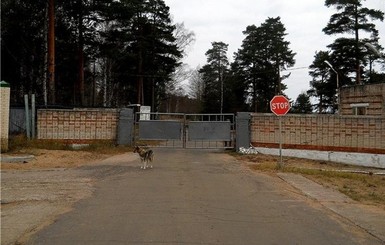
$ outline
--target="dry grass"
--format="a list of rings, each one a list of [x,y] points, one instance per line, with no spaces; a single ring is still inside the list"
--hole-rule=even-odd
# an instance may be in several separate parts
[[[36,149],[55,150],[59,150],[78,151],[72,146],[75,144],[82,144],[82,142],[70,141],[44,140],[40,140],[36,139],[28,140],[25,136],[21,135],[17,135],[10,138],[9,145],[9,150],[6,154],[16,154],[20,152],[24,152],[33,151]],[[116,146],[114,142],[110,140],[95,140],[88,144],[83,144],[80,150],[82,151],[102,153],[103,154],[115,154],[125,152],[132,149],[131,147],[123,146]]]
[[[291,158],[285,157],[283,162],[284,164],[282,168],[278,168],[278,162],[279,158],[277,156],[273,156],[261,154],[255,155],[235,155],[238,159],[247,163],[249,167],[255,171],[266,172],[273,175],[279,172],[287,172],[301,174],[312,180],[330,188],[333,188],[343,193],[353,199],[361,203],[379,206],[385,209],[385,176],[372,174],[380,170],[376,169],[360,167],[349,165],[330,162],[309,160],[307,159]],[[371,173],[369,174],[355,173],[351,173],[357,170]]]
[[[117,146],[110,141],[95,141],[88,145],[84,145],[79,149],[74,149],[71,144],[79,142],[63,142],[51,140],[29,140],[22,136],[15,136],[10,139],[8,155],[23,156],[33,155],[34,159],[19,163],[13,163],[1,162],[1,169],[23,170],[53,168],[71,168],[105,159],[111,156],[132,151],[132,147],[121,146]]]

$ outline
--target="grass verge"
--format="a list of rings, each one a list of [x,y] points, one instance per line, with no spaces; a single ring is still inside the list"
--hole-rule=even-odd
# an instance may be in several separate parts
[[[370,168],[363,168],[355,166],[337,163],[296,158],[286,157],[284,159],[284,165],[281,169],[277,167],[278,158],[279,157],[261,154],[255,155],[236,155],[236,158],[247,163],[252,170],[273,174],[281,172],[300,174],[328,188],[332,188],[337,190],[348,196],[352,199],[364,204],[375,205],[381,207],[385,210],[385,176],[373,174],[372,173],[380,170],[376,169]],[[353,173],[357,170],[366,172],[371,174]]]
[[[9,149],[7,153],[13,154],[14,153],[27,153],[35,149],[58,150],[79,151],[77,150],[92,152],[97,152],[103,154],[116,154],[126,152],[133,149],[132,147],[124,146],[117,146],[113,141],[109,140],[96,140],[85,142],[77,141],[51,140],[28,139],[23,135],[17,135],[11,137],[9,141]],[[74,147],[74,145],[78,145],[81,147]]]

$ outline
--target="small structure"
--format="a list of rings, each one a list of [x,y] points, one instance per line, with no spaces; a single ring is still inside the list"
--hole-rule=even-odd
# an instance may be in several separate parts
[[[0,97],[1,103],[0,110],[1,130],[0,128],[1,140],[1,152],[5,152],[8,151],[9,126],[9,119],[10,99],[10,85],[4,81],[0,81]]]
[[[377,116],[381,116],[385,117],[385,83],[381,83],[377,84],[373,84],[357,85],[346,87],[342,87],[340,90],[340,115],[348,115]]]

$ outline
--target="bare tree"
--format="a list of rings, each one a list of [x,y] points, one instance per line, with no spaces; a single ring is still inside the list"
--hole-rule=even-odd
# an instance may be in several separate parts
[[[188,94],[190,97],[199,101],[202,101],[202,98],[204,90],[204,84],[203,80],[202,75],[199,71],[201,68],[198,66],[192,73],[192,74],[189,80],[189,90]]]
[[[178,48],[182,53],[183,56],[178,61],[182,63],[177,67],[172,76],[172,80],[169,87],[167,92],[169,93],[173,92],[173,90],[177,89],[181,82],[188,80],[191,77],[192,73],[192,69],[186,64],[181,62],[182,58],[186,56],[188,52],[190,47],[194,44],[195,40],[195,33],[186,29],[184,23],[180,23],[176,23],[175,26],[174,35],[176,39],[176,44]]]

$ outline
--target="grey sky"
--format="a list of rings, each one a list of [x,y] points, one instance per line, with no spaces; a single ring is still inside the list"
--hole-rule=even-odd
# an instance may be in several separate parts
[[[216,41],[220,41],[229,44],[228,59],[232,61],[234,53],[241,47],[242,41],[245,37],[242,33],[248,25],[254,25],[258,26],[262,23],[269,17],[275,17],[280,16],[288,34],[285,39],[290,42],[290,47],[292,51],[296,53],[296,63],[294,67],[299,69],[292,70],[290,78],[284,81],[289,88],[284,92],[294,101],[300,93],[309,89],[309,84],[310,78],[307,67],[313,62],[316,51],[327,50],[326,46],[334,41],[337,36],[327,36],[321,31],[326,25],[331,15],[337,11],[333,8],[327,8],[324,4],[325,0],[299,0],[295,1],[283,0],[173,0],[165,0],[165,2],[170,8],[170,12],[175,22],[184,22],[186,28],[196,33],[196,41],[185,59],[185,63],[196,69],[198,65],[203,66],[206,62],[205,52],[211,48],[211,42]],[[370,8],[378,9],[385,12],[385,0],[367,0],[363,4]],[[376,26],[380,33],[380,44],[385,47],[385,22],[375,22]]]

